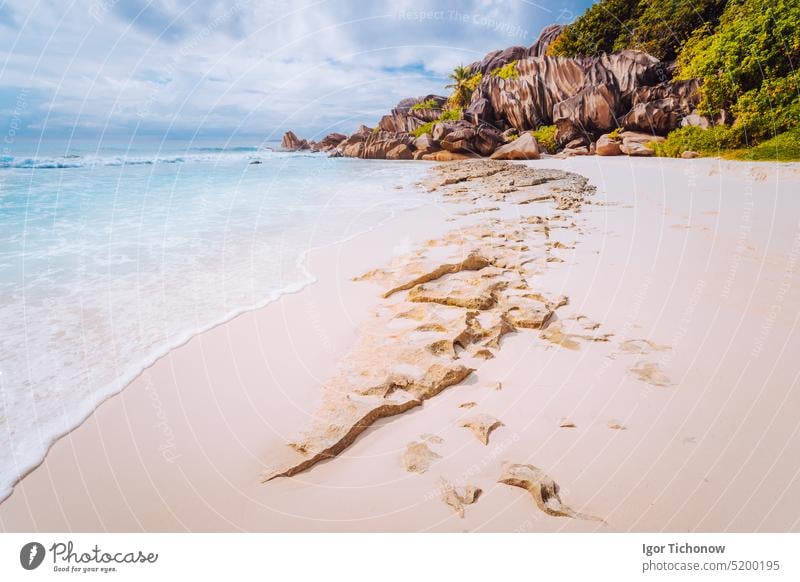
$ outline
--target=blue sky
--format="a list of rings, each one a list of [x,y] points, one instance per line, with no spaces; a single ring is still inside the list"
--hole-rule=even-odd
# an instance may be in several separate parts
[[[513,0],[395,0],[387,3],[364,0],[73,0],[0,0],[0,108],[5,134],[40,136],[126,135],[133,132],[187,137],[197,131],[209,136],[256,135],[266,139],[290,128],[305,136],[317,136],[336,130],[349,132],[360,123],[372,123],[403,97],[443,92],[447,74],[456,65],[475,61],[492,49],[531,44],[546,24],[570,21],[590,4],[590,0],[539,1]]]

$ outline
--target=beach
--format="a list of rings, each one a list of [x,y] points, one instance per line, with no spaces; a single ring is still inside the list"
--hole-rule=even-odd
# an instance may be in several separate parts
[[[311,252],[305,261],[316,282],[202,333],[158,359],[121,392],[102,403],[84,423],[54,444],[43,463],[20,481],[0,507],[2,531],[600,531],[798,531],[800,510],[800,431],[794,413],[800,406],[799,373],[792,357],[798,353],[800,213],[798,164],[576,156],[500,166],[486,174],[484,162],[432,167],[420,186],[425,203],[398,213],[376,228]],[[425,357],[447,369],[436,383],[415,376],[398,356],[416,350],[417,333],[442,333],[447,341]],[[342,401],[355,411],[335,417],[347,442],[333,456],[326,454],[329,436],[314,431]],[[412,400],[391,401],[399,410],[363,422],[357,415],[403,393]],[[382,374],[381,392],[344,393],[342,387],[372,380],[370,374]],[[452,338],[454,312],[480,333]],[[317,451],[323,458],[295,473],[297,454],[307,461]],[[469,324],[472,310],[497,321]]]

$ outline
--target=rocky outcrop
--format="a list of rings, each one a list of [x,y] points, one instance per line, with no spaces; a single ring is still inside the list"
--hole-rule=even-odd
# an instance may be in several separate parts
[[[468,66],[472,73],[480,73],[484,75],[502,67],[513,61],[533,57],[540,57],[545,56],[548,47],[558,36],[563,31],[564,25],[554,24],[546,27],[541,31],[538,39],[528,48],[521,46],[514,46],[504,49],[492,51],[485,56],[482,60],[474,62]]]
[[[496,160],[534,160],[539,159],[540,153],[538,143],[535,137],[531,133],[527,132],[515,140],[498,148],[490,157]]]
[[[281,144],[281,149],[288,151],[296,151],[310,149],[307,140],[298,138],[292,131],[288,131],[283,136]]]
[[[330,133],[317,143],[316,144],[315,151],[328,152],[334,149],[342,142],[347,139],[346,135],[339,133]]]
[[[394,133],[403,132],[407,133],[415,130],[425,123],[437,120],[441,114],[447,98],[433,94],[420,97],[403,99],[391,110],[390,114],[386,115],[379,121],[378,126],[381,130]],[[433,104],[433,107],[419,107],[428,104]]]
[[[559,24],[544,29],[532,47],[515,46],[494,51],[469,66],[470,72],[482,74],[481,81],[457,120],[439,122],[448,100],[440,95],[428,95],[401,100],[389,113],[381,118],[373,135],[365,135],[361,129],[343,140],[340,134],[331,134],[317,144],[309,144],[289,132],[284,137],[283,148],[290,150],[330,151],[332,156],[391,159],[449,160],[462,158],[467,155],[490,156],[499,150],[520,156],[514,148],[506,148],[508,131],[518,134],[547,125],[556,125],[556,141],[563,155],[588,155],[598,151],[599,155],[651,155],[645,144],[636,141],[628,145],[601,137],[617,129],[662,136],[682,125],[708,126],[713,122],[694,113],[699,99],[698,80],[672,81],[673,63],[664,63],[641,51],[629,50],[592,57],[567,58],[547,56],[547,48],[563,29]],[[515,75],[502,78],[496,74],[496,70],[515,61]],[[410,134],[426,124],[435,124],[429,134],[416,138]],[[530,151],[523,157],[507,157],[501,152],[498,159],[535,159]]]
[[[531,56],[528,48],[521,46],[513,46],[505,49],[497,50],[488,53],[481,61],[477,61],[469,65],[469,68],[472,73],[480,73],[485,75],[495,70],[500,68],[513,61],[527,58]]]
[[[530,48],[528,51],[529,56],[534,57],[538,57],[545,56],[550,44],[560,35],[564,28],[564,25],[557,24],[553,24],[544,28],[540,33],[539,37]]]
[[[615,129],[619,118],[629,110],[635,90],[658,78],[653,71],[661,64],[655,59],[640,51],[625,51],[618,53],[591,58],[531,57],[517,62],[517,78],[504,79],[491,75],[485,77],[473,95],[471,105],[485,99],[488,104],[483,106],[481,117],[483,121],[492,122],[499,127],[510,126],[520,131],[534,129],[541,125],[556,124],[559,128],[559,141],[564,144],[581,134],[592,136]]]
[[[665,135],[680,125],[682,120],[691,115],[699,101],[699,83],[695,80],[666,82],[653,86],[638,87],[634,92],[631,110],[624,116],[621,122],[621,126],[628,130],[649,132],[661,135]]]
[[[333,151],[331,156],[356,157],[361,157],[365,149],[365,143],[369,137],[373,134],[373,130],[368,127],[361,125],[356,131],[344,140],[341,141]]]
[[[437,123],[433,128],[431,138],[429,142],[449,152],[458,153],[467,153],[482,156],[489,156],[503,140],[501,134],[488,124],[482,123],[476,125],[464,120],[449,122],[451,121]]]
[[[369,159],[413,159],[413,154],[411,147],[413,143],[414,139],[410,134],[385,131],[380,130],[371,132],[366,137],[363,143],[363,147],[358,157]]]

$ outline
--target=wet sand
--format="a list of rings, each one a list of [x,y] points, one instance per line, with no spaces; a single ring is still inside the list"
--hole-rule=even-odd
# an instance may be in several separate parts
[[[309,265],[318,283],[201,335],[169,354],[52,448],[45,462],[21,482],[0,508],[0,529],[19,531],[800,531],[800,432],[794,411],[800,408],[799,368],[792,358],[800,350],[798,268],[800,257],[799,165],[746,164],[708,160],[656,160],[594,157],[530,162],[529,168],[567,170],[586,177],[597,192],[555,174],[542,183],[517,169],[478,178],[482,170],[452,166],[431,175],[430,205],[403,214],[381,229],[312,255]],[[317,460],[291,476],[260,482],[311,460]],[[362,415],[404,399],[392,414]]]

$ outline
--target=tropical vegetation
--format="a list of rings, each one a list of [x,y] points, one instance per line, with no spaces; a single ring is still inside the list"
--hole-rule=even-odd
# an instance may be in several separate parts
[[[701,82],[699,112],[712,119],[733,119],[732,125],[717,127],[707,133],[697,128],[682,128],[670,134],[666,143],[657,148],[661,154],[676,153],[680,146],[706,153],[765,145],[755,155],[773,151],[787,156],[796,140],[795,130],[800,123],[800,0],[600,0],[564,30],[548,49],[549,54],[559,56],[591,56],[627,49],[643,50],[662,60],[677,62],[676,75],[679,79],[699,78]],[[770,141],[786,132],[791,134],[768,145]]]

